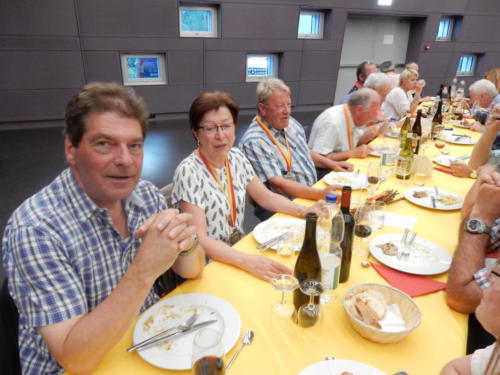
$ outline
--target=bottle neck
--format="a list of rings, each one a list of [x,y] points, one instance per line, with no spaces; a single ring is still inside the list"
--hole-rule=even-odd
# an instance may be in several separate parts
[[[350,209],[351,192],[353,192],[349,189],[344,189],[342,190],[341,207],[341,211],[344,213],[348,213]]]

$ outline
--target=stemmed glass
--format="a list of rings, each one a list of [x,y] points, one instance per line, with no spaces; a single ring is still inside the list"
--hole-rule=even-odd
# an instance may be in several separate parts
[[[372,232],[372,218],[371,211],[373,210],[373,206],[368,202],[357,209],[355,213],[354,218],[355,223],[354,232],[355,236],[360,240],[355,242],[355,247],[353,252],[358,255],[361,255],[364,259],[365,255],[365,250],[364,239],[369,237]]]
[[[272,311],[282,316],[292,316],[294,309],[293,305],[290,304],[285,301],[285,292],[289,292],[295,290],[299,285],[298,280],[294,276],[286,274],[282,274],[277,277],[271,279],[271,285],[276,289],[282,292],[280,301],[272,306]]]
[[[367,180],[369,185],[368,187],[368,191],[370,196],[374,195],[376,191],[378,186],[382,179],[382,175],[381,166],[379,162],[370,162],[367,167]]]
[[[300,290],[305,294],[309,296],[309,303],[301,306],[298,311],[298,325],[305,328],[310,327],[314,325],[319,321],[320,317],[320,305],[314,303],[314,297],[320,296],[323,291],[323,287],[320,281],[312,280],[304,280],[300,285]]]
[[[192,375],[215,374],[224,374],[224,349],[222,343],[222,333],[216,329],[210,328],[204,328],[197,332],[193,340],[192,363]]]
[[[439,151],[442,155],[446,155],[449,153],[447,145],[444,139],[445,135],[444,130],[439,130],[441,131],[438,131],[434,139],[434,145]]]

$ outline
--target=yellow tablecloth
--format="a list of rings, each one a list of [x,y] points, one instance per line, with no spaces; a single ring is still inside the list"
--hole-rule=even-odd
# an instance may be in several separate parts
[[[401,342],[396,344],[376,344],[361,337],[351,327],[341,305],[341,298],[348,288],[362,282],[386,283],[372,267],[362,269],[358,258],[353,256],[351,274],[348,282],[340,285],[332,294],[338,298],[323,308],[323,320],[315,327],[304,329],[297,327],[287,320],[281,321],[270,311],[270,307],[281,295],[267,283],[259,280],[237,268],[214,261],[206,266],[202,279],[187,281],[168,296],[189,293],[207,293],[221,297],[233,305],[239,313],[242,321],[242,331],[252,329],[256,332],[253,344],[245,348],[230,371],[235,374],[297,374],[304,368],[331,355],[336,358],[356,360],[376,367],[391,375],[402,368],[415,375],[437,374],[444,364],[451,359],[464,355],[467,331],[466,315],[454,312],[446,304],[444,291],[414,298],[422,313],[422,324]],[[456,245],[460,216],[459,211],[444,212],[419,207],[403,200],[389,205],[388,211],[417,217],[418,221],[413,229],[421,236],[436,242],[452,254]],[[147,363],[135,352],[127,353],[126,349],[132,342],[133,325],[123,338],[105,357],[95,374],[187,374],[191,371],[170,371],[157,368]],[[474,180],[454,177],[434,170],[431,184],[464,196]],[[257,253],[255,240],[251,233],[234,246],[237,250],[252,253]],[[263,254],[293,267],[297,255],[282,257],[268,250]],[[453,145],[450,154],[459,155],[471,151],[473,147]],[[401,187],[395,180],[389,179],[381,189],[396,188],[401,191],[414,186]],[[353,161],[362,172],[368,162],[378,160],[373,157]],[[380,233],[402,232],[398,229],[386,227]],[[447,273],[432,278],[446,282]],[[239,343],[228,354],[228,359],[240,344]],[[317,183],[319,187],[324,186],[322,181]],[[437,152],[429,150],[430,155]]]

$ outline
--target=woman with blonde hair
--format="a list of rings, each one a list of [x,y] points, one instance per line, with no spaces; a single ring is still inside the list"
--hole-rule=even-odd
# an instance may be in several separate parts
[[[418,80],[419,76],[417,71],[410,69],[404,69],[399,76],[399,86],[392,89],[390,93],[386,97],[381,107],[385,117],[388,118],[393,118],[400,119],[408,113],[414,113],[416,110],[421,98],[421,94],[422,90],[425,85],[425,80]]]

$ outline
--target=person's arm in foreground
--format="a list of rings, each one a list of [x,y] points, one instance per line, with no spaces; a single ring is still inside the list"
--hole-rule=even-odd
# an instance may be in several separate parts
[[[39,330],[54,357],[67,371],[77,374],[83,374],[92,373],[102,358],[121,338],[130,326],[137,315],[156,278],[175,263],[179,253],[192,245],[191,236],[194,232],[195,227],[188,225],[191,215],[179,215],[177,210],[167,210],[157,215],[149,227],[135,258],[114,290],[99,306],[92,311],[52,325],[40,327]],[[180,263],[190,262],[185,258],[178,264],[178,269],[187,271],[183,276],[195,276],[202,272],[203,264],[199,262],[203,252],[199,247],[192,254],[186,257],[196,265],[192,268]]]

